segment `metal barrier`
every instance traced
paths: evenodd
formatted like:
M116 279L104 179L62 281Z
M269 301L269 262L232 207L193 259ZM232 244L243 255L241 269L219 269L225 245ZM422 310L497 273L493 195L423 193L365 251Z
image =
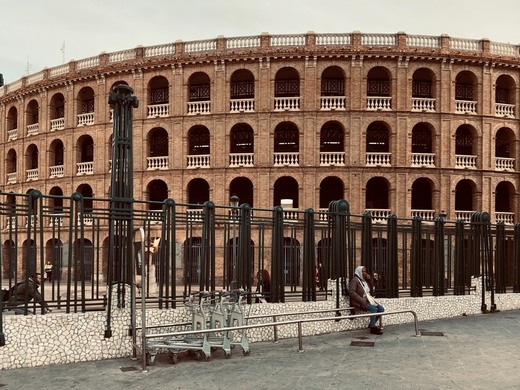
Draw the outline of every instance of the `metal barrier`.
M408 313L412 314L414 318L415 336L418 337L421 335L419 331L417 314L412 310L400 310L398 311L392 311L377 313L373 313L353 315L340 316L317 318L310 318L289 320L278 322L265 323L249 325L234 326L222 328L182 331L178 332L144 335L143 336L142 363L142 371L146 373L146 340L161 337L176 337L197 334L202 334L218 332L227 331L243 330L283 325L298 324L298 352L304 352L303 345L302 324L306 323L324 321L337 321L345 319L361 318L373 316L380 316ZM329 310L332 311L336 311L339 309ZM305 314L309 314L311 312L305 312Z

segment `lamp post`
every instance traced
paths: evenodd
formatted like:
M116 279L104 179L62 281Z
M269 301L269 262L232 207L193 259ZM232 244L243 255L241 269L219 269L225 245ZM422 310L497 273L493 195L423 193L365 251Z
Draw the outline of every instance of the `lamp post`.
M233 290L237 288L237 249L236 230L236 226L237 208L239 204L239 197L233 194L230 198L230 206L232 207L231 211L232 225L233 235L232 240L232 260L231 258L232 264L232 280L230 284L230 290Z

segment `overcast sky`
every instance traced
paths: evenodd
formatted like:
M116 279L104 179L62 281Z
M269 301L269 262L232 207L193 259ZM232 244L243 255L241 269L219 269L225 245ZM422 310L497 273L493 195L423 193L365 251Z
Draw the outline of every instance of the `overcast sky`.
M395 33L401 31L409 34L438 35L446 34L452 37L475 39L487 38L497 42L520 44L520 1L516 0L381 0L252 0L128 0L124 1L106 0L26 0L16 1L0 0L0 69L6 84L17 80L25 75L35 73L47 67L54 67L70 61L90 57L101 53L174 42L178 40L189 41L215 38L220 35L231 37L260 34L266 32L273 34L297 34L312 31L323 33L360 31L364 33Z

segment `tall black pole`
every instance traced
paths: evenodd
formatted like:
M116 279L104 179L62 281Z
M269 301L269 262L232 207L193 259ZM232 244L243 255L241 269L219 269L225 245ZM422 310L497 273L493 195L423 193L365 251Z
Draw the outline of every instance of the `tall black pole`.
M138 99L133 95L133 89L127 85L121 84L115 86L109 98L108 102L113 109L113 124L112 157L110 196L109 254L108 259L108 290L107 327L105 331L105 337L111 337L110 320L112 304L113 287L117 288L118 307L125 307L125 285L133 285L134 265L132 253L133 253L133 161L132 125L133 115L132 109L138 107Z

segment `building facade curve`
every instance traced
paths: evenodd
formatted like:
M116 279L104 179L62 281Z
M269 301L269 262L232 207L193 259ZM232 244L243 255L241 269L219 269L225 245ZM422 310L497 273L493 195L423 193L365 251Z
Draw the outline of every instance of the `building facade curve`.
M518 223L519 153L520 47L490 41L436 36L352 33L342 34L304 34L237 37L139 47L70 62L23 77L0 88L1 144L0 184L5 192L26 193L31 189L66 195L78 191L85 196L104 198L110 193L112 113L107 102L113 86L123 83L132 87L141 104L134 110L134 197L159 202L167 198L197 205L209 200L225 206L233 194L255 207L270 208L284 203L285 209L325 209L332 199L347 198L352 213L370 212L383 217L393 213L402 218L420 217L431 221L445 213L449 219L469 220L472 211L489 211L493 222Z

